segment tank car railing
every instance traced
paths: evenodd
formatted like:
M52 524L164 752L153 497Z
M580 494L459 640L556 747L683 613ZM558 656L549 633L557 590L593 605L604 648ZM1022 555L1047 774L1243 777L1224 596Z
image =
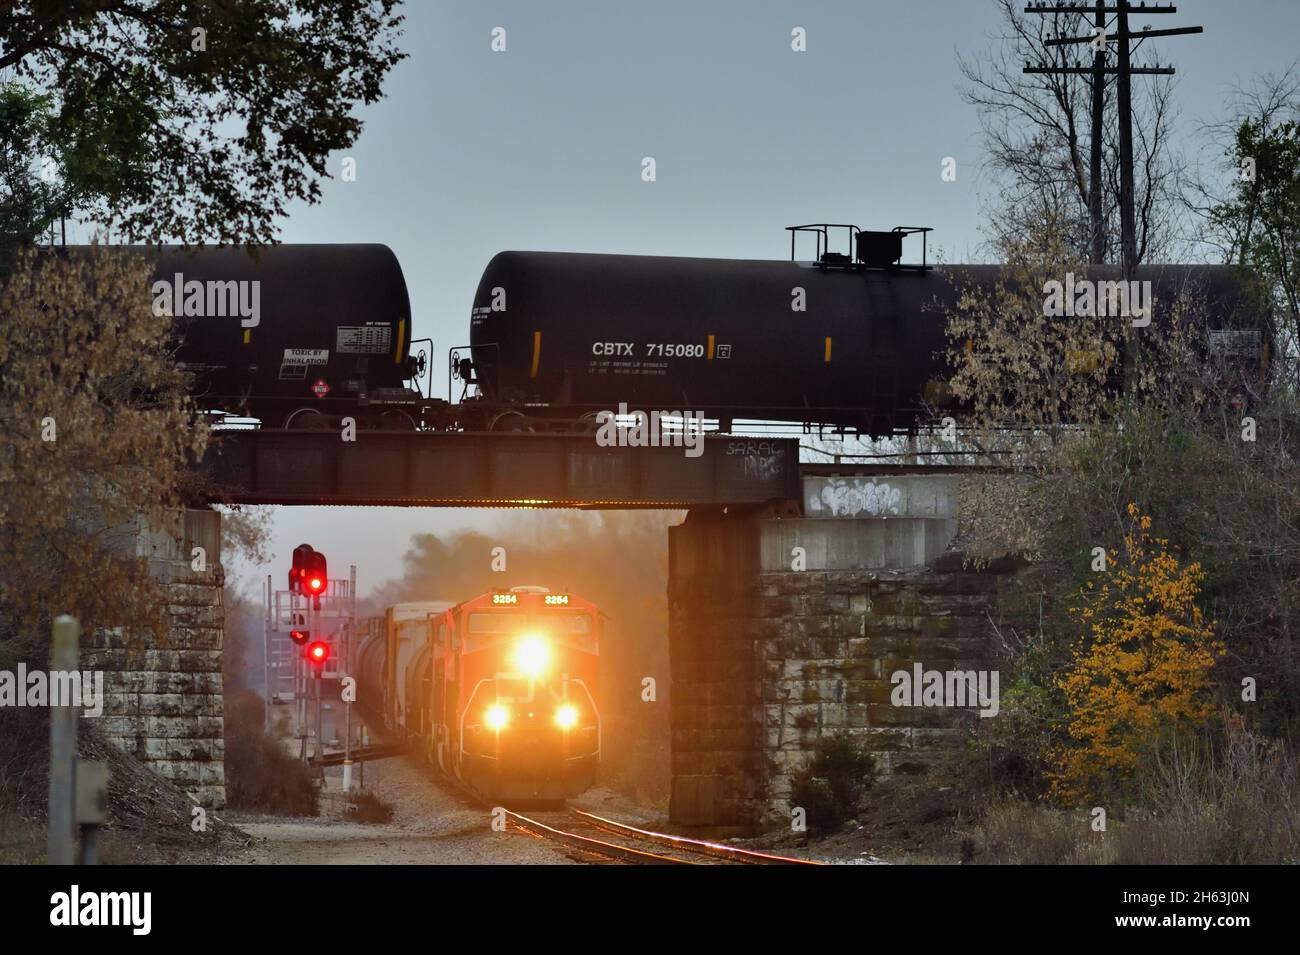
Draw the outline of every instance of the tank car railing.
M799 232L813 233L816 241L816 255L814 261L824 265L824 257L829 253L830 229L844 229L848 231L848 253L844 256L845 262L852 262L855 241L858 233L862 231L856 225L850 224L822 223L811 223L802 225L785 227L791 234L791 262L796 261L796 239Z
M895 226L892 231L905 237L917 234L922 236L922 259L920 265L909 265L899 264L897 268L912 269L926 272L930 268L927 263L927 245L928 233L934 230L929 227Z
M896 226L888 232L875 232L861 229L854 224L836 223L810 223L785 228L791 235L791 261L796 262L796 240L799 233L813 233L816 243L816 255L813 261L820 266L854 270L874 268L929 272L927 240L932 227ZM901 262L902 239L917 234L922 236L922 258L919 264ZM887 258L869 259L863 252L864 236L872 249L878 247L882 241L897 237L897 254ZM837 229L846 229L848 238L848 253L830 252L830 232Z

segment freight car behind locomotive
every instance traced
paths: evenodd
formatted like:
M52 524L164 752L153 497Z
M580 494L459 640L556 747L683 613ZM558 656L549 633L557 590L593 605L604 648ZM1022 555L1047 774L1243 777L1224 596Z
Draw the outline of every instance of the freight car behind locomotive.
M359 649L357 658L359 698L365 707L389 728L405 735L420 735L427 729L419 725L418 714L423 707L422 694L427 695L427 687L419 684L412 685L410 678L427 673L430 644L430 619L439 617L454 605L441 600L399 603L386 608L383 616L370 621L368 635Z
M424 758L487 799L556 803L593 785L601 751L601 720L598 700L598 672L602 619L597 606L574 595L552 593L544 587L523 586L486 593L457 605L433 602L397 604L373 621L358 656L361 701Z
M476 292L471 319L472 375L483 398L485 428L536 428L557 417L593 421L601 410L695 410L726 424L736 418L836 425L875 435L911 430L938 408L950 407L945 326L965 287L990 291L1006 278L1001 266L903 266L890 255L874 258L865 239L899 233L868 233L849 226L856 241L857 256L821 252L814 261L738 260L516 251L499 252L487 265ZM1138 268L1135 281L1152 283L1153 329L1173 320L1174 304L1182 294L1201 296L1209 303L1215 329L1259 329L1259 320L1244 310L1240 276L1230 267L1167 265ZM1088 279L1119 282L1119 269L1099 266L1088 271Z

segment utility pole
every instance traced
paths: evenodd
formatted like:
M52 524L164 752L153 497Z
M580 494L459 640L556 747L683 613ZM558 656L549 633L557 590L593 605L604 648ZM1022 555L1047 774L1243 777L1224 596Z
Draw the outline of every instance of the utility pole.
M1133 67L1131 55L1148 38L1203 33L1201 26L1156 30L1145 27L1134 34L1130 29L1129 14L1174 14L1178 8L1172 4L1134 4L1129 0L1091 0L1071 3L1030 2L1023 10L1028 14L1076 14L1082 17L1093 15L1094 31L1090 36L1071 37L1057 36L1044 41L1048 47L1090 44L1094 52L1092 65L1025 64L1024 74L1093 75L1089 208L1092 231L1092 257L1098 265L1105 249L1100 188L1105 76L1117 76L1117 106L1120 142L1120 198L1122 271L1125 282L1133 280L1137 262L1132 117L1131 77L1136 74L1174 75L1175 69L1169 66ZM1127 322L1124 333L1125 340L1124 383L1127 392L1136 377L1136 341ZM1105 66L1107 52L1111 43L1116 45L1116 67ZM1114 33L1107 29L1107 14L1115 14Z
M1027 74L1092 74L1093 81L1091 145L1090 210L1094 232L1093 243L1094 256L1099 248L1097 232L1100 228L1101 149L1105 75L1117 76L1117 106L1120 130L1121 222L1122 260L1125 278L1130 279L1137 262L1135 216L1132 126L1131 77L1137 74L1174 75L1175 69L1168 66L1132 67L1131 55L1148 38L1203 33L1201 26L1161 30L1143 29L1135 33L1130 31L1128 14L1174 14L1178 8L1172 4L1134 4L1129 0L1098 0L1094 2L1053 3L1030 3L1023 10L1029 14L1077 14L1083 17L1093 15L1094 32L1089 36L1049 38L1044 44L1050 47L1085 44L1093 45L1094 55L1092 65L1027 64L1023 72ZM1105 66L1107 50L1112 42L1116 45L1117 66ZM1107 30L1109 14L1115 14L1114 32Z
M1107 246L1104 223L1104 207L1102 191L1102 132L1104 118L1106 49L1104 45L1098 44L1094 47L1091 116L1089 206L1092 244L1092 263L1099 265L1105 263ZM1095 29L1105 32L1106 14L1104 0L1098 0L1094 13Z
M1121 190L1120 203L1123 274L1126 281L1131 279L1137 262L1134 201L1134 179L1132 133L1131 72L1131 52L1129 40L1128 7L1126 0L1122 0L1117 6L1118 46L1117 106L1119 117Z

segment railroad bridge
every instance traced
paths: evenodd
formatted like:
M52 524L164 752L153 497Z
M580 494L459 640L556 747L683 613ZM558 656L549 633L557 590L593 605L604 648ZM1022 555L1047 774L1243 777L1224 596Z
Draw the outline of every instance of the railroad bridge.
M349 443L336 433L262 430L221 433L200 464L214 503L687 509L686 522L670 529L669 630L672 689L672 819L680 824L745 829L788 825L792 784L825 732L849 732L866 745L880 775L921 771L976 718L974 711L893 705L891 675L901 670L990 669L992 619L1006 573L966 571L950 546L957 532L960 484L954 468L801 464L797 439L708 437L700 457L686 457L680 448L600 448L589 435L361 432ZM123 692L109 698L106 728L128 749L212 804L222 801L221 759L219 516L195 509L168 531L141 533L134 546L166 575L173 593L174 646L128 657L108 646L95 650L98 662L122 673ZM207 574L189 571L183 561L198 541L213 558Z

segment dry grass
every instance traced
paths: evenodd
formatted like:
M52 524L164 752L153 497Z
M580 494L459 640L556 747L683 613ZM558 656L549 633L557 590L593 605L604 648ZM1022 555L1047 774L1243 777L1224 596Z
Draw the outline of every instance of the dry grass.
M371 790L360 790L353 793L348 794L345 809L345 815L349 820L363 823L384 824L392 821L395 812L394 806Z
M974 834L974 862L1033 864L1272 864L1300 862L1300 759L1278 742L1262 740L1237 726L1219 737L1168 740L1150 754L1142 769L1142 804L1151 808L1109 808L1106 832L1093 832L1091 810L1060 810L1012 797L995 801L986 807Z
M253 691L242 690L226 694L225 723L226 739L225 762L227 799L228 808L250 812L295 816L316 816L318 812L318 793L311 770L288 753L277 740L264 733L264 703Z
M43 822L36 822L19 815L15 812L0 809L0 865L37 864L44 863L46 856L46 832Z

